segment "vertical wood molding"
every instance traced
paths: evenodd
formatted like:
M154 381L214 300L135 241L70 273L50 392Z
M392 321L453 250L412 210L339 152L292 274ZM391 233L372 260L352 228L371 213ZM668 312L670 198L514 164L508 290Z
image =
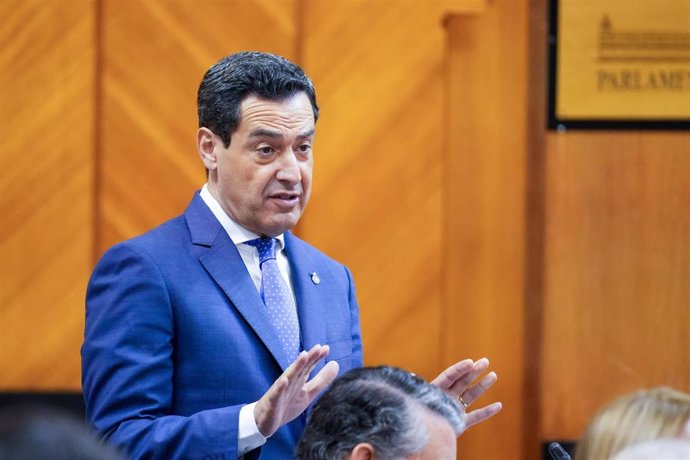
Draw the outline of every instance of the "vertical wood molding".
M539 447L544 440L541 435L541 418L536 414L541 414L543 323L545 262L544 258L545 208L545 149L547 61L547 6L545 0L528 0L527 7L529 12L528 53L527 65L529 70L527 90L527 149L525 171L525 234L524 323L523 327L525 340L523 352L524 369L525 373L523 387L523 445L527 446L525 459L538 459Z

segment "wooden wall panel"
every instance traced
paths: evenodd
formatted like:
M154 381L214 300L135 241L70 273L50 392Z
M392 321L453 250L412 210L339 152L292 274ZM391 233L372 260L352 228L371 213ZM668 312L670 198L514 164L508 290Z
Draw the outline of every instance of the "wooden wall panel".
M527 140L526 132L528 29L527 1L493 2L480 14L452 16L448 21L448 139L444 176L444 225L443 252L445 260L444 293L448 309L444 328L446 357L459 351L476 359L486 355L491 361L491 367L499 376L497 384L481 402L502 401L505 408L493 420L473 428L458 441L458 458L507 459L537 459L538 443L532 430L533 414L524 400L527 358L526 338L532 333L525 322L524 290L525 284L525 208Z
M610 132L606 133L568 132L564 134L551 133L547 136L546 251L542 416L544 436L578 436L589 419L600 406L620 394L639 388L665 384L690 392L690 212L690 135L686 133Z
M205 181L205 171L196 153L195 140L197 123L196 106L196 91L206 69L222 57L237 51L251 49L273 52L295 60L295 0L248 0L198 2L186 0L156 1L132 0L103 0L102 111L99 118L98 237L99 252L124 239L143 232L183 211L194 193Z
M92 212L94 121L94 2L90 0L63 2L31 1L0 1L0 17L4 19L0 32L0 163L0 213L3 217L0 231L0 389L78 389L80 385L80 348L83 332L83 294L90 270L93 229Z
M690 391L690 317L687 308L690 292L687 282L690 263L688 202L690 194L689 134L679 132L569 131L561 134L545 131L547 1L533 0L531 4L531 70L529 107L531 147L528 174L531 189L527 195L533 212L529 223L528 257L534 262L529 268L532 281L525 293L541 311L537 315L539 347L537 376L539 427L541 439L576 439L595 412L603 405L619 395L639 388L657 385L671 385L686 391Z
M538 422L541 439L567 438L576 439L599 407L620 395L643 387L669 385L690 392L690 285L690 215L687 210L690 203L690 135L685 132L641 131L570 131L558 133L545 131L547 1L531 0L531 66L529 107L531 142L529 178L533 190L528 195L534 212L529 223L531 240L527 249L534 262L529 274L533 281L526 294L543 311L538 315L540 348L537 373L539 383Z
M483 2L345 1L316 0L303 3L303 41L301 45L301 62L315 81L322 110L317 132L314 191L311 202L298 230L306 239L349 266L354 273L361 310L366 364L396 364L432 378L451 360L463 358L468 352L461 349L442 357L443 329L442 282L442 171L444 132L444 32L441 19L449 9L477 11Z

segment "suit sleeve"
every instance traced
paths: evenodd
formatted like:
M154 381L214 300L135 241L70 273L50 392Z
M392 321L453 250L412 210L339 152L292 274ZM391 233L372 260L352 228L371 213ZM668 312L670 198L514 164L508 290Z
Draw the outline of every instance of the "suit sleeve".
M349 299L348 297L350 311L351 323L352 351L352 368L363 367L363 349L361 335L359 311L358 303L357 301L353 277L349 269L345 266L349 287Z
M241 405L201 411L190 416L173 415L173 391L175 330L172 303L164 279L155 263L146 255L120 244L110 250L99 263L93 274L87 289L85 335L82 350L82 380L87 416L90 422L113 443L125 449L132 458L161 459L195 458L226 459L237 459L237 441L238 419Z

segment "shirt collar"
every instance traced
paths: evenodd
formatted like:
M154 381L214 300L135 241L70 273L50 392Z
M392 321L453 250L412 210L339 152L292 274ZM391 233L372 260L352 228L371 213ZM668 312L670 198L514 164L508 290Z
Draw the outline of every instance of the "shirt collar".
M223 210L219 202L213 197L208 189L208 185L204 184L200 192L200 196L223 227L235 245L239 245L253 239L260 238L260 236L245 228L230 218L227 213ZM284 233L274 237L279 240L280 250L284 250Z

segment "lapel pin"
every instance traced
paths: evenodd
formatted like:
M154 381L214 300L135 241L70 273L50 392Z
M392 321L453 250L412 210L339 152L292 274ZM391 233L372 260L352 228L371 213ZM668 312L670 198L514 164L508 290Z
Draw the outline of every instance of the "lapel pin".
M310 274L312 282L316 285L320 284L320 279L317 273L315 272L313 272Z

